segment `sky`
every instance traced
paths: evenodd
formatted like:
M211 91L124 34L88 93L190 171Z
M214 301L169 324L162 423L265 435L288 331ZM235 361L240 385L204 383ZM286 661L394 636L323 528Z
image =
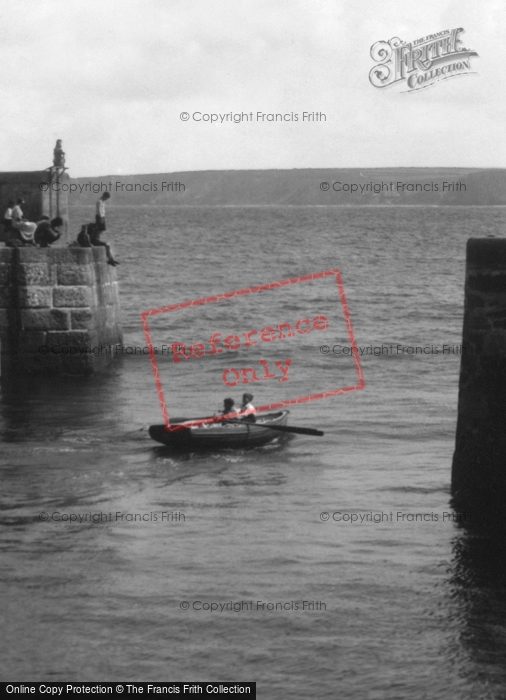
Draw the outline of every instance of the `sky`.
M506 2L499 0L283 0L2 0L0 7L0 82L3 98L0 113L0 171L43 169L51 164L55 140L61 137L71 177L226 169L264 169L344 167L505 167L506 83L502 73L506 55L506 43L502 36L506 22ZM398 37L407 42L456 26L464 28L463 43L479 55L471 59L474 75L441 81L423 91L403 92L396 86L377 90L367 76L375 64L369 52L373 43ZM255 121L212 123L196 120L193 114L231 113L297 114L300 120L279 122ZM302 122L302 112L323 112L327 121ZM182 111L190 115L188 122L180 119Z

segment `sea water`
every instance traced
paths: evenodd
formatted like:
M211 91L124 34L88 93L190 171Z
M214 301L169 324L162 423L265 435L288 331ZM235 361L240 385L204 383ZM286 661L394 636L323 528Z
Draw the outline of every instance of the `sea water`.
M0 555L2 678L9 681L256 681L260 698L434 699L503 698L506 692L506 597L502 554L477 546L449 502L460 360L466 239L504 233L506 209L495 207L108 207L108 234L118 260L125 348L106 373L90 378L4 381L0 394L1 472ZM141 318L144 311L335 268L340 269L366 388L291 407L289 424L322 429L325 437L298 436L256 450L175 455L150 440L146 426L163 420ZM171 355L159 358L168 412L207 416L229 395L239 400L243 386L225 387L202 359L186 363L195 372L180 381ZM310 394L314 372L331 387L356 383L354 359L322 354L317 333L305 336L296 356L297 377ZM307 297L283 297L273 316L272 298L262 292L254 297L257 317L294 322L305 315ZM173 325L166 338L208 340L215 304L194 308L176 333ZM339 303L337 287L314 288L312 309ZM91 208L71 211L71 232L94 217ZM230 304L219 311L223 328L237 326L237 308ZM259 327L251 309L241 317L240 332ZM262 400L260 383L251 393Z

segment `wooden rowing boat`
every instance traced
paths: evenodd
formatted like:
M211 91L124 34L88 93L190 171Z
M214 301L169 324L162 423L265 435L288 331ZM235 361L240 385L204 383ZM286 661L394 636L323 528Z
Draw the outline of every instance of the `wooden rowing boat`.
M239 449L250 448L264 445L280 437L282 433L275 428L286 426L289 410L257 416L256 423L246 421L221 422L191 427L187 427L174 431L168 431L165 425L153 425L149 427L149 435L155 440L167 446L179 449L197 450L220 449ZM202 419L195 418L191 419L178 418L171 421L171 427Z

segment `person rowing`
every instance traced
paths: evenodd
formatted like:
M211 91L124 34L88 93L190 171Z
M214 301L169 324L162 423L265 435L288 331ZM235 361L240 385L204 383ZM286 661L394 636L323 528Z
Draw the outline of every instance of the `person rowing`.
M224 401L223 409L218 412L214 414L215 417L228 416L232 419L239 417L239 413L237 409L234 408L235 402L232 398L225 398ZM197 427L206 429L210 427L210 425L206 423L198 425ZM220 421L216 424L223 426L229 422L225 420L224 421Z
M235 402L232 398L227 398L225 399L224 400L224 406L222 411L220 415L230 415L233 417L238 415L239 414L238 410L234 408Z

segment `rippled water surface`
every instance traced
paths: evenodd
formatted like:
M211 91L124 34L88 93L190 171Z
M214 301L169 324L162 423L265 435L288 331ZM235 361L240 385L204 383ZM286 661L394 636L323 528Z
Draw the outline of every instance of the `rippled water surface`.
M1 478L0 521L3 679L50 681L256 681L260 698L461 699L506 697L506 608L504 555L460 527L449 505L450 472L456 420L459 356L440 349L461 344L465 243L470 235L502 234L506 221L505 208L331 207L167 208L108 208L109 237L117 254L126 346L143 348L146 344L140 317L142 311L335 268L340 269L358 347L387 347L381 354L363 354L364 389L291 407L290 424L324 429L325 437L295 436L256 450L175 456L150 440L146 428L162 418L149 358L142 352L119 357L106 374L88 379L4 381L0 394ZM352 358L320 352L321 342L349 344L336 285L324 280L226 303L202 305L152 323L158 341L206 342L211 332L241 332L322 312L336 321L331 330L260 348L268 362L292 357L290 382L259 382L254 388L255 404L290 398L358 383ZM233 354L187 362L181 372L168 355L157 358L169 412L203 415L216 409L226 394L238 399L243 387L227 388L220 379L224 369L260 359L241 350ZM93 213L87 209L72 211L75 232ZM395 350L398 346L432 348L419 355ZM354 512L363 522L337 520ZM83 522L62 521L73 513Z

